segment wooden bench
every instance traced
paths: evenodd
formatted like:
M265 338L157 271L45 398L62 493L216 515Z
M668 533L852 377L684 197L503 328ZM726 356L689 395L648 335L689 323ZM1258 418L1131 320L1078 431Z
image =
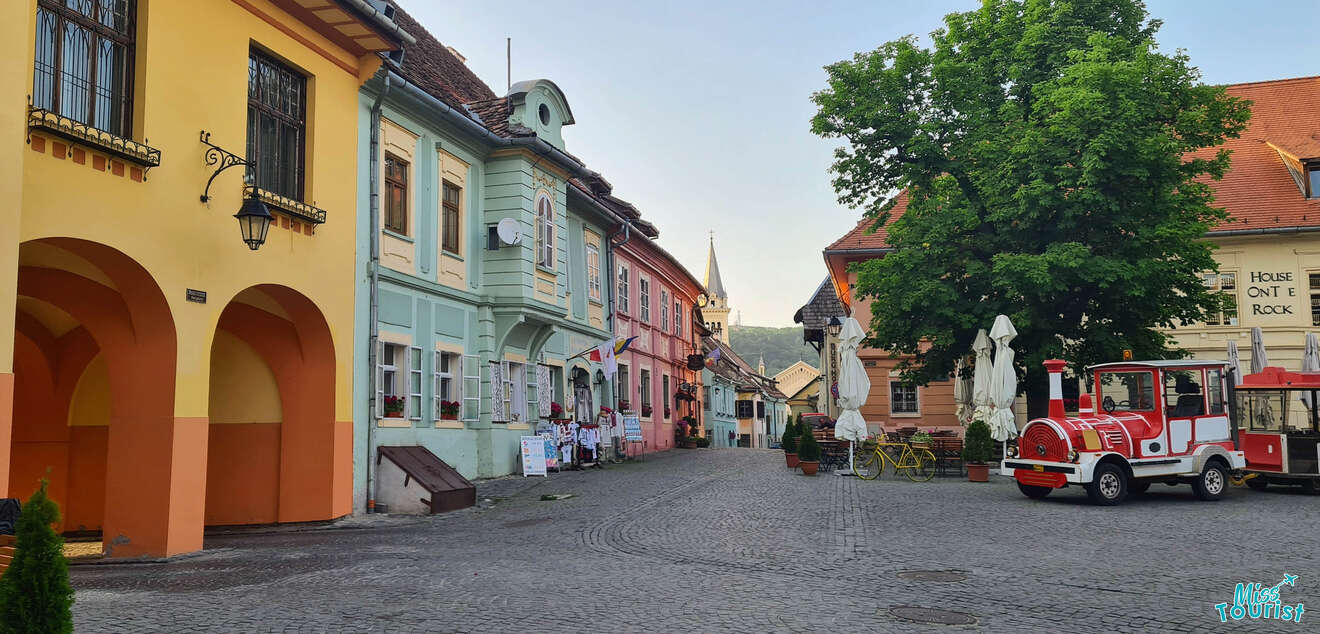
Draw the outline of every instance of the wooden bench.
M8 535L0 535L0 576L2 576L12 561L16 550L16 537Z

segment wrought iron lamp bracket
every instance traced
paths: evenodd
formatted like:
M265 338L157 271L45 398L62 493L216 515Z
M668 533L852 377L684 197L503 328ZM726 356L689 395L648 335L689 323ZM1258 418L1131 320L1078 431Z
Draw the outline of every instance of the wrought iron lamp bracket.
M218 166L209 179L200 200L205 203L209 201L209 189L216 178L221 172L236 166L252 167L253 163L210 142L210 132L201 131L200 136L201 143L207 146L204 155L206 165Z

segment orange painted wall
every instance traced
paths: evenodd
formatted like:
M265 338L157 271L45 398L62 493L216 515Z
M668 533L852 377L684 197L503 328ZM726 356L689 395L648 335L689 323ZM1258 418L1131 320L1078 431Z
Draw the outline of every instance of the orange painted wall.
M277 423L258 424L209 424L209 444L206 491L206 525L218 525L274 523L278 520L281 424Z
M63 509L65 530L101 530L105 508L105 486L106 456L109 428L105 426L95 427L75 427L70 430L69 456L68 465L70 487L67 506Z

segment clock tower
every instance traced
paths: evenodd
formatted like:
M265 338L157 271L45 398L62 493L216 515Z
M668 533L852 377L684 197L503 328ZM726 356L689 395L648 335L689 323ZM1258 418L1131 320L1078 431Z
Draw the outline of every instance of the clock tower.
M712 235L709 249L704 281L706 291L707 303L701 309L707 328L712 332L714 337L726 343L730 342L728 330L730 310L727 293L723 285L713 245L713 235Z

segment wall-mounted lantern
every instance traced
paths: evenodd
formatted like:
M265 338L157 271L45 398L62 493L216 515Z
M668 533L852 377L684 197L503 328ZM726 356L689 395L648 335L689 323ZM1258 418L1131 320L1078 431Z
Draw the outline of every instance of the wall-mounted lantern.
M832 316L828 323L827 329L830 336L836 337L841 333L842 323L838 316Z
M249 197L245 199L239 211L233 216L239 221L242 240L252 250L258 250L264 243L272 217L266 206L257 196L256 191L252 190ZM204 154L205 164L217 167L210 177L200 198L201 202L205 203L209 201L209 190L216 177L222 172L235 166L255 167L250 161L209 142L210 134L203 130L200 134L200 140L207 148Z

